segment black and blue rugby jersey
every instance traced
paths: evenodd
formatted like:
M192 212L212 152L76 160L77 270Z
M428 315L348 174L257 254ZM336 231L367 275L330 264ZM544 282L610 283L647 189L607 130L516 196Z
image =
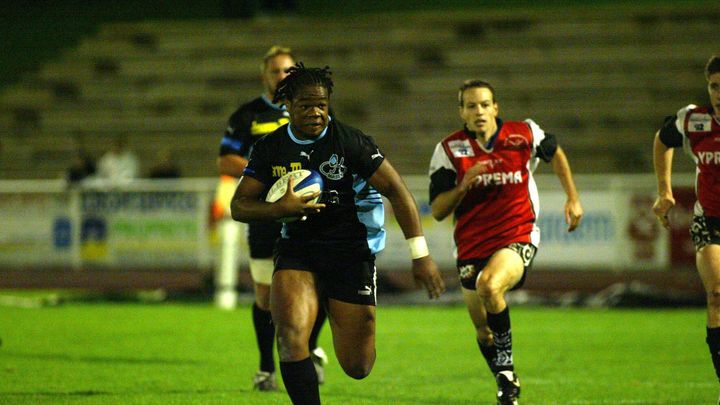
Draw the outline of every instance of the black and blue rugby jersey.
M291 125L286 125L256 142L244 173L265 184L267 191L277 179L288 172L301 169L317 170L323 178L325 195L337 196L334 202L328 202L326 207L318 214L309 215L307 221L295 221L284 225L279 246L280 252L313 253L326 253L335 256L361 258L369 257L384 248L385 240L383 201L379 192L369 185L368 180L384 160L384 156L372 138L359 130L332 119L327 128L315 139L307 140L298 138L293 134Z
M265 135L274 131L281 126L289 122L288 114L284 108L274 104L263 95L239 107L231 116L221 142L219 155L234 154L247 158L255 141Z
M230 117L228 121L228 126L221 141L219 155L238 155L247 159L256 140L289 122L288 114L284 108L273 103L266 96L262 95L239 107ZM281 226L277 222L253 221L248 225L247 234L251 257L256 258L271 257L276 239L280 236Z

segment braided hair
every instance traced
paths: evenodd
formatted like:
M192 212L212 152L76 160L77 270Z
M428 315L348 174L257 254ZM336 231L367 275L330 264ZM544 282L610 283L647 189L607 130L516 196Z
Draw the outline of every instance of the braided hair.
M273 103L283 102L287 100L293 100L296 96L301 88L309 86L322 86L327 90L328 96L332 93L333 83L329 66L322 68L306 68L302 62L299 62L285 71L289 74L284 79L277 84L275 94L273 99Z

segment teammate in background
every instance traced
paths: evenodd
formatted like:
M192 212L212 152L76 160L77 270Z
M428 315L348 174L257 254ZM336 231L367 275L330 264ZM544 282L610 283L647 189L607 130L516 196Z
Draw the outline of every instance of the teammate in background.
M720 80L720 56L713 56L709 60L705 68L710 104L700 107L691 104L679 110L675 116L667 117L662 127L656 134L653 147L654 167L657 179L658 195L653 207L654 213L665 228L670 228L668 217L668 213L675 204L671 184L672 161L675 148L682 147L692 158L697 166L696 175L696 200L693 219L690 231L696 251L696 265L706 291L707 299L707 342L717 377L720 379L720 182Z
M228 206L233 192L248 162L247 159L255 142L263 136L272 132L289 121L288 114L284 107L273 102L277 84L287 76L286 70L294 65L295 59L289 47L272 46L265 55L261 67L262 82L265 88L264 94L243 105L230 116L229 123L221 142L220 155L217 161L220 173L223 177L220 187L230 187L231 189L223 203ZM250 251L249 265L255 292L255 300L252 310L253 322L260 354L260 368L253 380L254 388L263 391L277 391L273 350L275 335L270 310L270 287L273 270L273 254L275 242L280 235L281 224L273 221L249 221L248 226L248 243ZM313 362L321 384L324 379L323 365L327 362L327 357L322 348L317 346L318 335L326 317L324 310L320 309L316 322L309 339L309 343Z
M320 404L318 384L308 349L307 341L319 307L327 306L336 356L345 373L355 379L362 379L370 373L375 361L376 268L374 264L375 254L384 247L383 206L381 194L389 200L411 250L413 275L427 290L432 299L444 292L444 284L434 262L429 255L415 201L399 175L369 136L329 116L330 95L333 87L329 69L307 68L298 63L278 85L274 102L284 102L290 115L290 124L282 127L257 142L231 204L233 218L239 221L268 220L295 216L308 218L285 224L279 241L271 292L271 309L278 339L281 373L289 396L294 404ZM289 191L276 203L265 203L262 196L284 173L298 169L311 169L320 173L325 183L323 198L317 204L308 202L319 194L300 197Z
M498 118L498 106L493 88L489 83L478 80L468 80L459 89L459 110L465 128L449 135L437 144L430 165L430 199L433 218L439 221L453 213L455 223L454 238L457 250L457 264L464 300L477 333L477 344L498 384L497 398L498 404L516 404L520 393L520 384L514 369L509 309L505 299L505 292L521 287L537 250L540 235L536 223L538 211L538 194L532 174L540 159L551 164L567 195L565 206L565 217L570 233L578 226L583 212L566 157L553 135L545 132L532 120L504 122Z

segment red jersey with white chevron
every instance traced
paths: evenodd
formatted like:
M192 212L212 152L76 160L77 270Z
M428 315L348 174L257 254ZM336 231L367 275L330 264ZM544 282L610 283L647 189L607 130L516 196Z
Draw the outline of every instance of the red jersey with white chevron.
M688 105L677 112L675 123L677 129L683 136L683 148L693 159L697 165L696 176L696 192L698 200L695 206L695 214L716 217L720 217L720 120L714 115L711 107L698 107L694 105Z
M454 236L458 260L485 258L502 248L516 242L526 242L538 246L540 237L536 222L539 207L537 190L532 174L537 164L536 149L545 136L544 131L531 120L502 122L498 119L498 131L485 146L470 133L464 129L451 134L437 144L430 166L431 186L431 197L435 186L435 193L451 189L461 182L467 170L478 162L482 162L488 170L480 176L477 187L469 190L455 211L455 229ZM455 179L450 179L453 171Z

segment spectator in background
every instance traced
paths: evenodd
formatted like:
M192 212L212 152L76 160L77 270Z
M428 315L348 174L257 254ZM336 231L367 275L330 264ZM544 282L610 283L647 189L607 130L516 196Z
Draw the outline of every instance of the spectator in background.
M109 184L120 184L129 182L139 177L139 162L134 152L127 147L127 141L125 135L118 135L111 140L111 149L104 154L98 162L97 173L98 179Z
M158 153L155 161L149 172L149 177L156 179L172 179L181 177L181 172L174 160L171 152L167 149L161 149Z
M653 212L664 227L670 229L668 213L675 204L671 183L672 161L675 148L682 148L689 154L696 164L696 192L697 200L694 207L694 215L690 231L696 251L696 266L706 291L707 305L707 317L706 340L717 377L720 379L720 141L720 71L720 56L713 56L708 61L705 70L710 103L699 107L691 104L679 110L676 115L667 117L662 127L655 135L653 148L654 166L657 182L658 195L653 206Z
M496 380L498 405L515 405L520 394L520 384L514 369L509 308L505 299L505 292L521 287L537 250L540 234L537 225L538 195L532 173L540 159L551 164L567 195L565 206L565 217L570 233L578 226L583 212L565 153L557 144L554 135L545 132L532 120L504 122L498 118L498 106L493 88L489 83L478 80L468 80L460 87L458 95L460 117L464 120L464 128L449 135L437 144L430 165L430 200L433 217L439 221L453 214L455 226L454 238L457 249L457 265L463 296L476 331L476 337L479 348Z
M94 161L84 150L80 150L75 157L73 162L66 172L66 180L69 184L74 185L96 174L96 166Z
M221 142L217 162L221 179L213 211L218 215L229 215L229 204L237 183L247 165L250 152L258 139L289 122L289 116L284 106L273 102L277 84L287 76L286 70L294 65L295 61L291 49L279 46L272 46L266 53L260 66L261 77L265 90L263 94L242 105L231 116ZM260 357L260 367L253 380L254 388L263 391L272 391L277 390L273 349L275 333L270 312L270 288L273 272L273 255L276 241L280 234L282 227L280 223L264 220L253 220L248 223L247 234L250 258L249 263L255 294L255 301L252 308L252 315ZM327 357L323 349L317 346L317 339L327 314L321 307L309 340L309 346L319 382L322 383L324 379L323 365L327 362Z

